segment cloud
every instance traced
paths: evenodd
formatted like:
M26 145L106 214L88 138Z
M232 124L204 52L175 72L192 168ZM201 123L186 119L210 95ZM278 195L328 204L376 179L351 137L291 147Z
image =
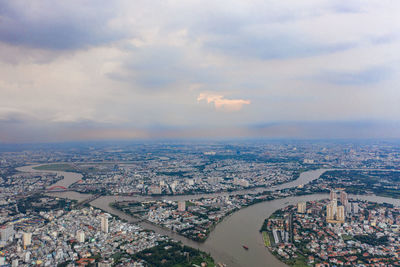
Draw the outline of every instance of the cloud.
M173 1L86 0L50 1L0 0L0 124L0 133L6 131L8 127L22 127L1 136L15 139L19 136L29 139L33 125L37 125L35 132L37 139L47 140L50 129L61 138L78 138L87 129L91 136L98 128L91 127L89 122L102 124L104 136L114 135L113 129L129 127L144 131L158 125L179 129L204 128L215 128L219 135L229 134L231 129L245 125L291 121L396 120L400 118L399 98L400 66L400 26L399 21L400 3L388 0L349 0L340 4L327 0L281 1L264 0L244 1L225 1L197 0L181 2ZM292 127L282 127L277 136L291 131ZM219 89L229 87L229 94Z
M48 0L40 1L28 1L17 0L13 1L0 1L0 41L8 44L24 46L34 48L57 50L71 50L85 48L89 46L108 43L122 38L125 34L113 27L110 22L117 14L116 6L109 1L74 1L76 0L56 2Z
M372 85L377 84L390 78L391 70L387 67L372 67L367 69L359 71L327 71L319 75L318 75L317 79L321 81L341 86L355 86Z
M0 122L5 123L18 123L26 121L28 121L28 119L32 119L32 116L29 114L25 113L22 111L18 109L14 108L0 107Z
M115 81L129 84L133 88L138 91L145 91L151 93L162 91L176 91L180 88L187 88L186 84L213 82L218 80L218 70L213 66L204 62L204 58L199 55L201 54L192 47L181 45L150 45L143 47L139 47L125 51L126 55L121 61L120 68L106 75L110 78Z
M200 93L200 94L197 99L197 101L201 101L205 100L208 103L214 103L215 108L218 110L227 111L231 112L232 111L237 111L241 110L244 105L248 105L251 103L249 100L237 99L227 99L222 95L204 93Z
M219 51L232 56L257 58L263 60L280 59L301 58L334 53L347 50L356 46L356 43L341 43L329 44L302 40L304 39L299 36L286 34L271 34L266 36L262 36L258 34L252 34L244 33L239 35L221 38L215 40L211 40L206 43L206 47L213 50L219 50Z

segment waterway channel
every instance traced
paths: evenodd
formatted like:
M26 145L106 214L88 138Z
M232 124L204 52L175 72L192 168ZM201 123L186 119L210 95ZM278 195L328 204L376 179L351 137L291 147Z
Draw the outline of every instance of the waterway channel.
M187 245L201 250L210 253L215 260L226 264L230 267L245 267L250 266L254 267L271 266L287 266L273 256L265 246L261 235L259 231L264 219L270 216L275 210L280 209L288 205L295 204L301 201L321 200L327 198L328 194L317 194L302 196L290 197L259 203L242 209L225 218L222 222L220 222L210 234L208 239L203 243L196 242L161 227L145 222L139 222L137 219L111 207L110 203L117 201L134 200L138 201L159 199L172 200L186 200L204 197L252 193L256 192L280 190L306 184L319 177L327 170L325 169L320 169L316 170L303 172L298 179L281 185L269 188L258 188L255 190L243 190L232 192L228 192L208 194L170 196L159 197L143 196L104 196L89 203L93 206L104 210L130 222L139 224L144 228L153 230L158 233L166 235ZM359 195L351 195L349 197L381 203L388 203L400 206L400 200L382 197ZM82 178L79 174L68 172L57 172L58 175L63 175L65 179L56 183L66 187ZM73 199L80 201L91 196L87 194L82 194L75 192L50 193L55 196ZM17 169L21 171L36 172L31 166L26 166ZM242 245L249 246L248 250L243 249Z

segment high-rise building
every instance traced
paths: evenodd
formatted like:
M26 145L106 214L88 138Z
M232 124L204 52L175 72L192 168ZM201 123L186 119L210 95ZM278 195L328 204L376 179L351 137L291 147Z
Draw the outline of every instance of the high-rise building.
M332 203L331 203L327 205L326 210L326 217L327 221L330 220L334 220L335 210L334 205L333 207Z
M7 225L0 227L0 240L3 241L9 241L14 235L14 229L12 225Z
M178 211L185 211L186 209L186 202L184 201L179 201L178 204Z
M327 205L326 210L326 219L328 223L344 223L345 219L345 207L342 205L337 206L337 201L338 200L334 199Z
M359 210L358 203L352 203L352 206L353 214L358 214Z
M24 259L25 263L29 263L30 259L31 253L30 251L26 251L24 255Z
M105 233L108 233L109 231L108 220L108 216L104 214L102 215L101 216L101 231Z
M300 213L305 213L306 211L306 202L299 202L297 205L297 212Z
M25 249L27 246L31 245L31 241L32 233L24 232L23 235L23 245Z
M335 190L332 189L330 192L330 201L335 200L333 199L337 199L337 195Z
M340 200L342 205L345 206L347 205L348 201L348 197L346 192L345 191L341 191L340 194Z
M333 205L335 214L336 214L336 210L338 205L337 204L337 199L336 198L332 200L331 203Z
M345 211L347 216L350 216L352 212L352 208L351 203L347 202L346 206L345 207Z
M83 230L78 230L76 233L76 237L77 241L81 243L85 242L85 234Z
M336 217L337 221L338 221L342 223L344 223L345 219L345 217L344 206L342 205L340 206L338 206L337 209L337 219Z

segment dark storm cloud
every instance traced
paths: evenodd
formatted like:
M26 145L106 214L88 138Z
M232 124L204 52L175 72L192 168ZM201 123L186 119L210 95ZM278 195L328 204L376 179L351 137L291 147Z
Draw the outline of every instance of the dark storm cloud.
M12 0L14 1L0 0L0 41L5 43L43 49L63 50L68 49L78 49L93 45L108 43L124 36L121 32L111 29L108 24L109 20L115 15L115 9L111 1L26 1Z

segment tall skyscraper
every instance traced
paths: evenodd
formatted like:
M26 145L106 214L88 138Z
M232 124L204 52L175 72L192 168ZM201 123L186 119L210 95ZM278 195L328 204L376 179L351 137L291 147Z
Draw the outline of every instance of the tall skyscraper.
M85 234L83 230L78 230L76 233L76 237L77 241L81 243L85 242Z
M299 202L297 205L297 212L300 213L305 213L306 211L306 202Z
M334 211L336 215L336 210L338 205L337 204L337 200L335 197L331 202L331 203L333 206L335 210Z
M342 205L345 206L347 205L348 201L348 197L346 192L345 191L341 191L340 194L340 200Z
M326 217L327 221L330 220L334 220L335 210L334 205L333 207L332 203L331 203L327 205L326 210Z
M108 220L108 216L104 214L102 215L101 216L101 231L105 233L108 233L109 231Z
M185 211L186 209L186 202L184 201L179 201L178 204L178 211Z
M333 199L337 199L337 195L335 190L332 189L330 192L330 201L335 200Z
M338 206L337 209L337 219L336 217L337 221L338 221L342 223L344 223L345 219L345 217L344 206L342 205L340 206Z
M30 245L31 245L31 241L32 233L25 232L24 234L23 232L23 244L24 248L25 248Z
M334 200L327 205L326 210L326 221L330 223L344 223L345 219L345 210L343 205L337 206L337 202Z

